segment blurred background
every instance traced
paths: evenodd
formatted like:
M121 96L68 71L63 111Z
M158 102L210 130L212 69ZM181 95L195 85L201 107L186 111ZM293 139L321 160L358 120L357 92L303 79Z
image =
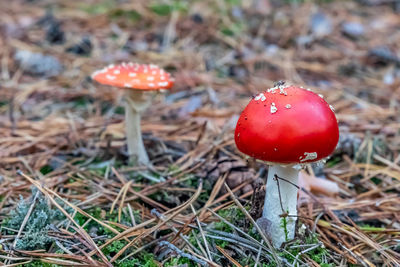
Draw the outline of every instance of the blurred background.
M53 153L61 148L70 150L72 146L96 147L105 145L106 136L110 136L116 147L122 145L117 138L123 136L121 98L121 90L94 84L89 77L92 72L108 64L126 61L157 64L172 72L176 79L175 87L145 114L144 131L151 132L156 124L163 120L170 120L169 125L193 120L200 124L208 121L207 127L216 132L229 131L235 126L235 119L253 94L273 86L274 82L282 80L312 89L325 95L327 101L335 107L343 133L354 132L361 139L366 131L384 134L397 134L397 119L399 79L399 47L400 29L399 2L394 0L328 1L219 0L215 1L73 1L19 0L3 1L0 8L1 106L3 137L7 137L1 144L2 164L22 164L16 155L24 155L34 169L44 167ZM84 136L101 140L80 142L81 134L77 129L84 129ZM155 135L159 135L168 130L163 122ZM18 131L25 131L29 138L24 138ZM55 138L38 138L43 135Z

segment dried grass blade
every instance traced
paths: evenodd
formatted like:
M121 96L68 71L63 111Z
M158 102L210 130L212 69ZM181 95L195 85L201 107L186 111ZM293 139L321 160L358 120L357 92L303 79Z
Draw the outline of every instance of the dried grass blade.
M229 193L231 197L236 204L240 209L252 223L259 233L263 239L267 246L270 250L273 257L276 262L277 266L282 267L281 262L276 253L274 248L271 243L265 235L262 230L258 225L247 211L237 199L229 187L226 183L224 183L225 187Z
M237 267L242 267L242 265L230 256L225 250L218 246L215 247L227 258Z
M197 199L201 192L203 183L202 180L201 180L197 190L195 194L186 202L179 206L175 208L175 211L164 220L159 223L155 226L147 230L146 231L135 238L119 251L111 260L111 262L113 262L121 256L126 250L127 249L138 240L145 237L149 235L159 228L165 224L184 210Z

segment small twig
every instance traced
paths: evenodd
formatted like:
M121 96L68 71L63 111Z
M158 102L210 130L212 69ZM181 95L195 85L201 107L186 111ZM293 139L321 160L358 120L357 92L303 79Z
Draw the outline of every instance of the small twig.
M197 199L201 192L203 184L203 180L200 180L200 183L197 190L190 199L181 205L166 212L167 213L173 213L167 217L163 221L152 227L143 232L137 236L120 250L111 260L111 262L113 262L119 258L126 250L127 249L136 242L140 239L142 239L146 237L165 224L176 216L184 210L192 203Z
M122 262L127 259L142 251L147 248L153 245L158 242L159 242L159 239L156 239L154 240L150 242L149 242L141 247L137 249L120 260L120 262Z
M132 226L136 226L136 223L134 215L132 209L131 205L128 203L127 204L127 205L130 217L131 217L132 225Z
M192 204L190 204L191 210L192 208L193 213L195 216L196 222L197 224L201 235L207 252L208 259L212 261L213 261L208 245L208 244L203 231L198 217L194 208Z
M175 234L178 234L184 241L187 245L197 253L200 253L196 247L191 244L187 237L182 234L177 228L173 226L168 222L167 225L169 225ZM162 214L155 209L152 209L151 212L151 214L155 215L158 218L162 221L163 221L166 219L165 215ZM204 250L200 245L200 249L203 251Z
M157 178L153 176L148 173L141 171L137 171L138 174L142 176L142 177L147 179L153 182L158 183L167 181L163 177Z
M237 199L229 187L225 182L224 185L227 190L231 196L231 197L236 204L240 209L252 223L259 233L263 239L266 243L271 252L272 255L278 267L280 267L282 266L281 261L275 251L275 249L272 245L271 243L265 235L261 228L258 225L251 216L248 212Z
M322 243L319 243L311 247L301 251L297 254L293 262L292 267L294 267L299 259L300 256L321 246Z
M207 266L209 265L207 262L192 255L184 252L172 244L167 241L162 241L158 244L161 246L166 246L170 249L177 253L179 256L187 258L203 266Z
M123 187L125 187L122 194L120 204L118 211L118 222L120 222L121 221L122 211L125 199L126 199L126 195L128 191L130 186L131 186L132 181L130 181Z
M222 217L212 210L208 208L207 208L213 215L217 217L223 221L223 222L248 238L252 241L256 243L257 245L262 247L266 249L262 243L263 242L264 242L263 240L260 242L242 230L238 227L237 227L224 218ZM230 233L226 233L226 234L231 235ZM216 232L214 229L213 232Z
M215 247L231 262L237 267L242 267L242 265L234 259L233 258L233 257L228 254L224 249L218 246Z
M280 204L282 211L283 214L287 213L286 212L283 207L281 195L279 180L279 178L275 173L274 178L275 182L276 181L278 189L278 193Z
M364 267L368 267L369 265L366 263L357 255L350 249L345 246L341 243L339 241L338 245L344 249L346 251L352 256L360 262Z
M284 181L294 186L299 190L301 190L313 199L316 203L321 204L321 205L325 212L326 209L325 206L321 202L316 199L314 195L309 192L309 191L302 187L300 187L294 183L284 178L280 177L275 174L276 178Z
M258 251L254 267L257 267L258 264L260 259L262 248L262 246L260 246ZM263 241L265 240L261 240L261 243L265 242Z

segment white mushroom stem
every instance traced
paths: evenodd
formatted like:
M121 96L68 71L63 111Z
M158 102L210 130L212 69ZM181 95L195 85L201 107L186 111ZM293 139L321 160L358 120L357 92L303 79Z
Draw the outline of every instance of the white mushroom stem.
M126 90L125 99L126 106L125 111L126 136L128 149L129 159L131 163L141 165L149 165L149 158L145 149L142 138L140 121L142 112L149 106L151 99L149 96L145 96L145 94L143 91L135 90Z
M262 217L267 219L270 223L269 229L267 229L273 244L276 247L280 247L283 242L293 239L295 232L295 225L297 218L297 196L298 188L296 187L298 180L299 170L289 166L271 165L269 168L266 189L266 193L263 213ZM280 178L274 179L276 174ZM285 214L290 216L282 217ZM286 225L284 228L284 219Z

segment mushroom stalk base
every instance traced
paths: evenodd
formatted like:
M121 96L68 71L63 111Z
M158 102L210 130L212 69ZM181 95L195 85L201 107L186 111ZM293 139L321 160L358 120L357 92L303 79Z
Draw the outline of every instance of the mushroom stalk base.
M148 107L150 103L150 99L145 97L143 92L134 90L130 90L126 92L125 99L126 104L125 113L126 134L128 150L129 158L130 163L137 165L149 165L149 158L145 149L142 138L140 120L141 122L141 113Z
M266 229L275 247L280 247L283 242L288 241L294 238L295 230L295 226L297 218L297 196L298 188L294 185L298 185L298 175L299 171L289 166L271 165L269 168L266 189L266 194L262 218L266 218L270 223L268 229ZM285 214L289 214L286 217L280 216ZM274 179L276 174L280 178Z

